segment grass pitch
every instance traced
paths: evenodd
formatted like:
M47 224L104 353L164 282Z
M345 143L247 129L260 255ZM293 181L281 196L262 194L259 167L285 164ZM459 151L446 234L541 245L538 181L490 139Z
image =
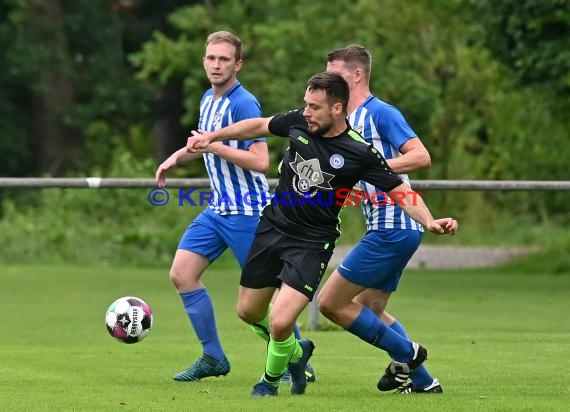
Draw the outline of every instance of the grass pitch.
M387 355L343 331L302 331L317 344L312 363L317 373L317 382L309 385L305 396L291 397L288 387L282 386L278 398L254 399L248 395L263 372L266 345L234 315L239 272L234 264L224 258L203 276L214 302L220 335L233 369L227 377L206 379L196 383L175 383L170 376L191 363L201 352L178 297L168 280L168 268L37 266L0 266L0 411L249 411L262 410L337 411L373 410L416 411L498 410L505 411L567 410L570 397L570 323L568 319L570 296L570 272L551 275L528 273L524 268L442 272L410 271L404 275L398 293L393 296L390 307L415 339L429 349L428 370L443 383L444 395L417 395L405 397L377 392L375 385L388 361ZM109 337L104 325L105 310L114 299L124 295L137 295L149 303L155 315L154 329L143 342L133 345L120 344Z

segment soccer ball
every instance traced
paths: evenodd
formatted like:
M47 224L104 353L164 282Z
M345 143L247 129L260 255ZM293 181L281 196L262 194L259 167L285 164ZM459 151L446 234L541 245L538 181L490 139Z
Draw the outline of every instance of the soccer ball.
M131 344L139 342L143 339L150 333L153 322L153 316L150 307L140 298L129 296L116 299L107 310L105 318L106 327L109 333L113 338L122 343Z

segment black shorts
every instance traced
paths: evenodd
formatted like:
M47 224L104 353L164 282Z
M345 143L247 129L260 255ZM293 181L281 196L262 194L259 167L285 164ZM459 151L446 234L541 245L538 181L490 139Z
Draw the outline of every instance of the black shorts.
M307 296L311 301L317 289L334 250L334 242L310 242L290 237L280 232L262 218L256 232L255 237L242 271L240 285L248 288L257 289L268 287L280 288L282 282Z

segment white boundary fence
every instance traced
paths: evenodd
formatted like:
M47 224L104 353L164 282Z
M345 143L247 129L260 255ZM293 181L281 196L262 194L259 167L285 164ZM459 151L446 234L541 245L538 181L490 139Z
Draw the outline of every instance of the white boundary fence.
M0 188L153 188L157 186L153 178L106 178L96 177L74 178L51 178L29 177L0 177ZM570 181L506 180L418 180L412 181L413 189L464 190L487 190L508 191L531 190L570 190ZM202 188L209 187L209 182L207 178L177 179L167 179L167 187L174 188ZM277 179L269 179L269 184L274 188L277 183Z
M94 188L156 188L156 181L151 178L106 178L96 177L74 178L41 178L37 177L13 178L0 177L0 188ZM414 190L431 189L464 191L471 190L518 191L532 190L537 191L570 191L570 181L538 181L530 180L522 181L500 180L418 180L411 182ZM191 179L167 179L167 188L202 188L209 187L209 181L205 178L195 178ZM309 329L313 330L318 327L319 312L316 303L316 296L311 303L309 309ZM275 188L278 179L269 179L270 186Z

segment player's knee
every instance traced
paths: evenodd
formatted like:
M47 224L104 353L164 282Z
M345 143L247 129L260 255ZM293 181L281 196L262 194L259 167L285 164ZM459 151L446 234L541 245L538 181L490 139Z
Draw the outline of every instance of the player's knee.
M270 316L270 327L271 335L275 340L280 341L286 340L291 334L293 329L293 323L288 319Z
M199 278L187 273L180 269L176 268L172 268L169 274L171 282L177 290L193 290L200 287Z
M261 317L256 309L246 303L242 302L238 302L236 309L236 313L239 318L243 321L249 324L253 324L259 322L264 319L262 314Z
M182 287L183 283L183 278L182 274L179 270L172 268L170 271L169 275L171 283L173 284L176 289L180 289Z
M319 310L323 315L329 319L335 319L338 308L338 305L334 304L326 295L321 293L317 298L317 302Z

